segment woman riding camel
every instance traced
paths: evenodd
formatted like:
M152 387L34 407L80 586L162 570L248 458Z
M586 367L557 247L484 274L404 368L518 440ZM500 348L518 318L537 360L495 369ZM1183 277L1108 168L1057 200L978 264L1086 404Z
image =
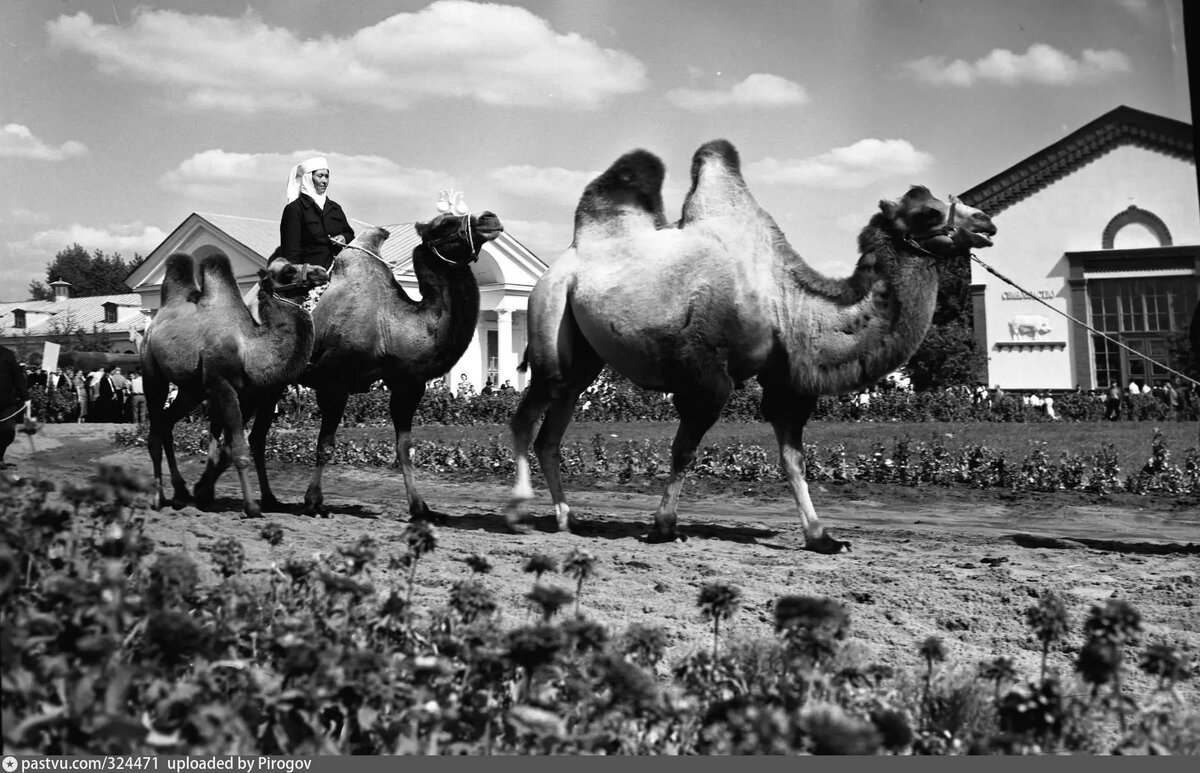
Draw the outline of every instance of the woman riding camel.
M293 167L287 181L287 203L283 210L280 225L280 242L283 257L295 264L313 264L329 269L335 256L343 246L353 240L355 233L340 205L325 195L330 179L329 165L324 157L313 157Z

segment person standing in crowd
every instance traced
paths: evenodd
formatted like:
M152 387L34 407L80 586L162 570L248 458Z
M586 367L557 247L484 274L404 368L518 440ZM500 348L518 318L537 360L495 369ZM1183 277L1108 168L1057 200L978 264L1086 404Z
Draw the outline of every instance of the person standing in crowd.
M324 157L314 157L296 165L289 174L286 193L288 201L282 212L280 227L280 242L283 257L293 263L299 264L308 263L330 268L333 259L343 246L353 240L355 235L341 206L326 195L330 179L329 165Z
M1135 402L1134 397L1140 395L1142 391L1137 382L1131 378L1124 394L1124 400L1126 411L1126 420L1133 420L1135 411Z
M485 382L485 384L481 392L482 395L488 396L492 395L493 391L492 381L490 377L488 377Z
M88 419L91 402L89 393L87 377L82 369L78 369L74 371L71 382L75 392L77 401L79 405L79 414L78 423L85 423Z
M457 389L457 397L461 399L474 396L476 391L473 385L467 378L467 374L464 373L460 375L460 380Z
M514 390L509 380L505 380L503 384L499 388L499 392L510 392Z
M1122 390L1118 383L1115 381L1109 385L1105 395L1105 410L1104 419L1111 421L1118 421L1120 418L1122 399Z
M127 420L126 417L129 406L128 395L129 397L128 380L124 375L120 367L113 367L111 373L114 389L114 403L112 419L113 422L123 422Z
M97 395L94 405L94 421L101 423L110 423L114 421L116 390L111 374L111 367L103 367L97 386Z
M26 374L19 365L14 352L5 346L0 345L0 469L8 469L14 466L4 462L4 455L16 436L16 424L29 398L29 392Z
M131 412L131 418L133 422L139 425L145 423L147 419L146 402L142 377L139 370L133 370L129 379L129 385Z

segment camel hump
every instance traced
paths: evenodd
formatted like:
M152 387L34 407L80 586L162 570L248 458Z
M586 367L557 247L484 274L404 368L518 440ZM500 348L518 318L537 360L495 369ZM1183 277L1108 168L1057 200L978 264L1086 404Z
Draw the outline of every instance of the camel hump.
M735 173L740 177L740 155L732 143L725 139L715 139L701 145L694 154L691 173L693 184L705 164L716 162L721 164L729 171Z
M740 170L740 156L733 144L724 139L716 139L705 143L694 153L691 171L691 187L685 199L680 223L683 228L693 222L706 219L733 216L741 218L747 223L765 223L772 228L776 227L772 218L760 208L750 193Z
M638 149L623 155L585 188L576 211L576 232L591 223L603 223L620 218L631 212L642 217L649 215L649 221L655 229L666 226L661 190L665 175L665 166L657 156L643 149Z
M358 234L349 246L363 248L372 252L378 253L383 244L390 236L390 232L383 227L373 226L365 229Z
M238 288L230 260L224 253L216 252L204 257L200 264L200 294L203 299L211 299L218 296L225 297L231 293L240 300L241 294Z
M162 306L178 301L195 302L199 294L199 289L195 281L194 260L190 254L178 252L169 255L165 263L165 272L160 291L160 302Z

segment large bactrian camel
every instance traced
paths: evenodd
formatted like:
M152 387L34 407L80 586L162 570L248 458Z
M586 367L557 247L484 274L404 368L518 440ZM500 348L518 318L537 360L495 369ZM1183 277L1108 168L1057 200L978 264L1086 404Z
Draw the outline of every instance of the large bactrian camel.
M240 478L246 516L258 517L262 508L251 498L246 470L251 460L243 427L243 412L250 412L261 395L293 380L307 364L313 343L313 319L298 303L311 288L328 282L328 272L316 265L294 265L281 258L270 261L266 270L259 270L258 323L243 302L227 256L219 253L205 257L200 264L201 285L195 284L193 256L178 252L168 257L161 292L161 307L143 339L141 359L150 428L148 443L157 489L157 506L165 506L161 464L163 451L166 455L177 504L191 499L177 466L173 446L173 426L195 406L208 399L211 434L209 460L195 490L197 505L211 505L215 482L231 459ZM274 504L263 470L259 464L259 483L265 504ZM178 386L177 399L163 409L170 382Z
M641 149L624 155L585 188L576 212L574 242L537 282L529 301L529 343L525 354L533 378L511 422L517 477L507 515L510 527L523 531L527 501L532 498L528 452L534 423L546 412L534 446L553 501L559 530L570 530L575 521L563 494L559 446L578 399L606 363L644 389L672 393L681 421L672 446L672 469L649 536L652 541L676 540L678 499L687 466L736 385L755 376L763 388L762 413L774 427L784 470L803 524L807 550L834 553L850 546L826 533L812 505L805 479L801 434L819 395L845 392L871 383L905 362L921 343L931 322L938 284L938 262L989 245L996 228L986 214L956 201L948 205L915 186L897 202L884 201L859 236L860 258L852 276L836 281L813 271L793 249L771 217L759 207L742 178L737 151L728 141L716 140L701 146L693 157L690 188L677 226L668 228L660 193L665 170L659 158Z
M310 365L299 381L315 390L321 417L314 474L305 496L304 512L316 514L325 513L321 476L334 451L336 434L350 393L364 391L381 378L390 392L390 412L395 431L395 453L404 477L410 514L416 518L436 517L417 492L411 459L411 424L428 380L444 375L463 354L475 333L481 294L469 264L477 261L481 247L504 231L499 219L490 211L474 215L441 214L428 223L415 224L421 242L413 250L413 266L422 300L414 302L394 279L390 267L375 256L389 234L382 228L368 228L335 258L329 286L312 312L317 334ZM251 434L252 447L260 430L265 434L271 416L258 416Z

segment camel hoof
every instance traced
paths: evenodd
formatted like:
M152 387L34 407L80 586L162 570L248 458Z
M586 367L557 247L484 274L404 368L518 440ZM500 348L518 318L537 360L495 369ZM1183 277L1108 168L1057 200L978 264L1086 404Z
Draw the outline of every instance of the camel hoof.
M824 554L837 554L845 550L845 552L851 552L851 547L848 541L839 540L832 537L827 533L823 533L818 539L806 542L803 550Z
M317 518L327 518L331 517L331 512L329 508L321 504L316 505L306 505L300 509L300 514L305 516Z
M287 506L283 503L273 496L270 496L261 498L260 503L262 509L269 512L287 512Z
M255 519L259 519L263 518L262 512L256 508L252 510L246 508L243 512L242 519L244 520Z
M426 508L418 513L410 513L410 522L425 522L434 525L446 525L449 521L449 515Z
M671 533L664 533L657 530L652 530L645 538L645 542L652 544L675 543L681 543L686 541L687 537L677 532Z
M510 511L505 517L506 524L509 531L514 534L524 535L532 532L532 527L530 526L528 517L520 513L515 513Z

